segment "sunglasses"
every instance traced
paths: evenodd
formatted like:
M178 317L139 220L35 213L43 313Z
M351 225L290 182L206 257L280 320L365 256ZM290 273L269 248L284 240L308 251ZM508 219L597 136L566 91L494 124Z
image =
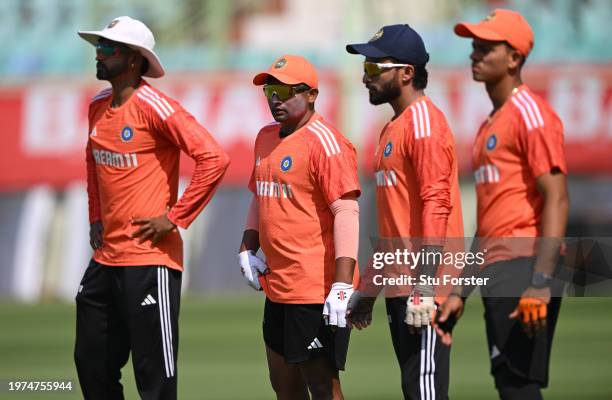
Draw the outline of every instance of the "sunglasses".
M386 63L364 62L364 70L365 74L371 77L377 76L381 74L384 69L388 69L392 68L409 66L410 64Z
M96 53L106 57L110 57L117 56L128 51L124 47L108 43L99 43L95 45Z
M273 96L276 95L280 101L284 102L293 97L298 93L306 91L310 89L307 85L302 84L295 86L291 86L279 84L267 84L263 86L263 90L265 95L268 100L272 100Z

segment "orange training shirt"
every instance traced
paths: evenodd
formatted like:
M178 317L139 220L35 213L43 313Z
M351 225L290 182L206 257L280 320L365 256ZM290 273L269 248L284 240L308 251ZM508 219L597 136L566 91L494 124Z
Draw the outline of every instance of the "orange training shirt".
M560 119L548 104L525 85L521 85L513 91L509 99L486 121L482 124L476 138L473 150L473 167L476 184L477 200L477 237L491 238L514 237L533 238L541 235L541 222L543 203L543 196L537 191L536 178L556 168L567 175L563 144L563 127ZM533 245L526 245L519 243L503 245L501 241L495 244L496 249L489 249L487 263L525 256L535 256L534 241L528 241ZM486 240L483 244L493 242Z
M304 126L284 138L279 137L280 123L271 123L260 130L255 143L255 164L248 187L258 199L259 215L259 240L271 273L259 278L266 295L273 302L300 304L323 304L335 277L336 264L333 237L333 226L334 218L329 206L344 195L353 192L360 195L355 148L341 133L319 115L315 113ZM355 268L355 284L359 269Z
M423 96L404 110L401 115L387 123L380 135L375 154L376 197L379 232L382 240L391 240L387 243L399 243L393 239L415 239L418 244L443 244L445 238L454 238L451 243L446 243L445 251L461 251L464 235L458 175L458 167L453 136L444 115L427 96ZM411 288L406 286L387 286L385 292L386 297L408 296ZM412 274L405 268L400 266L384 272L386 277L392 277L401 274ZM438 273L450 273L455 275L461 272L453 267L438 269ZM364 284L371 287L371 276ZM418 247L411 250L418 251Z
M212 137L179 103L153 88L143 80L139 87L124 104L115 108L111 107L112 88L105 89L93 98L89 110L89 137L86 152L88 182L89 214L90 223L101 220L104 228L103 246L95 251L93 258L99 263L112 266L164 265L182 271L182 240L177 229L172 230L153 248L150 239L141 244L130 236L140 227L131 223L132 219L156 217L166 213L171 222L186 229L210 200L229 163L229 158ZM177 201L180 150L187 153L196 163L191 182L181 198Z

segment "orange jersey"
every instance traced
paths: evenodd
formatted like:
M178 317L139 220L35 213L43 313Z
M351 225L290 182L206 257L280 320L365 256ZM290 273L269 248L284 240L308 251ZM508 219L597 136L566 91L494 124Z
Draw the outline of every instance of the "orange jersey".
M351 191L361 194L357 173L356 150L345 137L318 114L314 114L308 123L290 135L283 138L279 136L280 124L274 123L265 126L258 134L255 145L255 165L248 187L258 199L260 244L271 272L260 279L267 297L274 302L301 304L320 304L324 302L334 280L336 264L333 237L333 226L334 218L329 205Z
M489 238L514 237L537 237L541 235L541 217L543 205L543 198L536 188L536 178L556 168L566 175L567 171L563 146L563 126L558 116L546 102L528 89L527 85L522 85L514 90L510 98L480 127L473 150L473 167L475 176L477 196L477 232L475 236ZM487 263L518 257L536 255L534 246L521 245L511 251L507 247L488 254Z
M381 133L375 154L375 167L377 211L380 236L384 239L405 238L418 239L419 244L439 244L446 238L462 238L464 234L458 177L458 165L455 151L454 138L444 115L425 95L404 110L402 114L387 124ZM410 287L393 286L386 289L386 297L403 296L409 294ZM392 276L402 273L411 273L402 268L387 272L385 276ZM448 252L455 248L457 243L462 243L462 239L454 239Z
M428 97L421 97L398 117L387 124L381 133L375 154L375 166L377 211L380 236L387 238L431 238L464 237L458 177L458 166L455 151L454 139L444 115L431 101Z
M122 106L111 108L112 89L108 88L94 97L89 109L89 137L86 153L88 179L89 215L90 222L101 221L104 228L103 247L95 251L93 258L99 263L114 266L153 265L164 265L182 271L182 240L177 229L172 230L153 248L149 240L141 244L130 236L140 227L131 223L132 219L155 217L166 213L171 221L182 228L187 228L211 198L229 162L229 158L204 128L179 104L143 81L139 87ZM192 180L179 201L177 202L180 150L185 152L197 162Z

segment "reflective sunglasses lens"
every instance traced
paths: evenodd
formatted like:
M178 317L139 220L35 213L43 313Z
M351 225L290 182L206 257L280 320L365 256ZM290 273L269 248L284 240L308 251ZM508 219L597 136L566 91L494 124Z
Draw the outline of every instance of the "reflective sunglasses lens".
M376 63L366 62L364 62L364 72L369 76L376 76L381 74L382 70Z
M264 92L266 97L271 100L274 94L282 101L286 101L294 95L293 87L282 85L265 85L264 88Z
M112 56L118 54L119 52L117 47L103 44L97 44L95 47L97 52L103 55L104 56Z

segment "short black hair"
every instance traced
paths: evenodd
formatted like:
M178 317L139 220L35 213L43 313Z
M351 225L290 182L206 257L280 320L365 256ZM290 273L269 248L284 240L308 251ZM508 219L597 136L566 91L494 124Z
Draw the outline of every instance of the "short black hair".
M149 68L149 62L147 58L143 57L143 60L140 67L140 72L141 76L146 74L146 73Z
M422 90L426 88L428 83L428 72L426 68L426 64L414 64L397 59L393 58L389 58L395 63L404 64L408 64L413 66L414 70L414 76L412 80L412 85L415 90Z
M422 90L426 88L428 83L428 72L425 64L421 64L417 65L413 65L415 71L414 76L412 82L412 86L417 90Z

